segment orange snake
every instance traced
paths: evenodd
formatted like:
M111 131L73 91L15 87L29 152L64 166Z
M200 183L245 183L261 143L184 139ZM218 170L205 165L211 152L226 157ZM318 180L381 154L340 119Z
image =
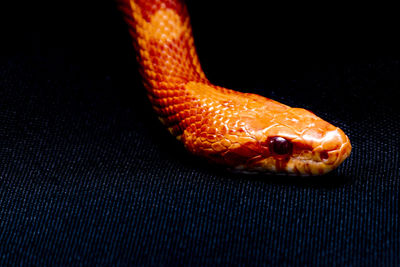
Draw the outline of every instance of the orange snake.
M305 109L291 107L258 95L230 90L210 83L201 68L194 44L187 8L181 0L119 0L119 8L123 13L133 37L141 72L149 98L160 120L177 139L193 154L204 157L214 163L225 165L235 170L246 172L256 172L260 171L298 175L321 175L338 167L351 153L351 145L349 139L342 130L328 123Z

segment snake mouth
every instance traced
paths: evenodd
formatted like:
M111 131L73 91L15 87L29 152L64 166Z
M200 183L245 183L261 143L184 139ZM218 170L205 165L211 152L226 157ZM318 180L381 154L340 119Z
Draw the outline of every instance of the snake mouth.
M251 164L245 164L234 167L231 171L249 174L259 173L279 175L300 176L317 176L326 174L337 168L345 159L349 157L352 148L350 142L345 142L337 149L328 150L326 151L314 152L312 157L310 156L295 156L278 158L274 157L261 158Z

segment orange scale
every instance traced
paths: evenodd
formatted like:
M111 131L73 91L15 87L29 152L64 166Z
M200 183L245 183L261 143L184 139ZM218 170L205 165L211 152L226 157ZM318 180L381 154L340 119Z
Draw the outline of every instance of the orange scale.
M215 127L209 127L208 132L208 134L213 135L217 134L215 133L217 132Z
M215 152L219 152L227 150L226 149L225 145L224 147L220 142L216 142L212 144L211 147Z

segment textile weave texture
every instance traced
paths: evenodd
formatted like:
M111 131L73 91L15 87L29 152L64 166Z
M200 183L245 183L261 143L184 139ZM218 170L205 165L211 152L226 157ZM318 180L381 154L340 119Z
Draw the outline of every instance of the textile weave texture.
M13 7L7 29L3 33L5 44L1 54L0 83L0 265L188 265L244 264L249 265L298 265L395 266L400 264L400 204L400 116L396 92L399 88L400 58L392 55L371 55L367 39L355 39L351 26L330 25L324 13L318 17L324 31L309 26L315 24L303 20L307 15L292 8L266 14L255 6L229 5L230 1L189 1L188 5L200 60L210 80L225 87L260 94L292 106L307 108L345 131L354 145L352 154L337 171L325 176L312 178L234 174L191 156L163 127L154 114L141 82L129 33L113 1L95 5L70 2L50 7L36 3L23 9ZM283 10L278 6L268 6L272 10Z

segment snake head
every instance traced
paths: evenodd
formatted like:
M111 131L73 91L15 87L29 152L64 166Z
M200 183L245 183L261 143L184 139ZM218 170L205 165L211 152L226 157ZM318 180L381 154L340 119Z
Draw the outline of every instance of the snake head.
M203 104L208 111L196 116L196 122L191 124L184 132L182 140L188 150L195 154L206 158L215 163L222 164L236 171L243 172L267 172L294 175L319 175L324 174L338 167L349 155L351 151L351 147L349 139L342 130L325 121L309 111L299 108L293 108L264 97L252 94L235 95L228 100L222 93L201 85L195 95L208 93L207 102ZM193 86L192 90L198 88Z
M289 108L275 115L271 123L263 129L253 128L254 136L258 143L252 143L242 144L244 146L252 147L253 151L257 151L258 155L246 161L246 163L238 165L237 169L265 171L277 173L284 173L294 175L322 175L336 168L350 155L351 149L351 145L349 139L342 130L323 120L311 112L304 109L296 108ZM257 125L257 121L249 125L249 132L251 132L252 125Z

